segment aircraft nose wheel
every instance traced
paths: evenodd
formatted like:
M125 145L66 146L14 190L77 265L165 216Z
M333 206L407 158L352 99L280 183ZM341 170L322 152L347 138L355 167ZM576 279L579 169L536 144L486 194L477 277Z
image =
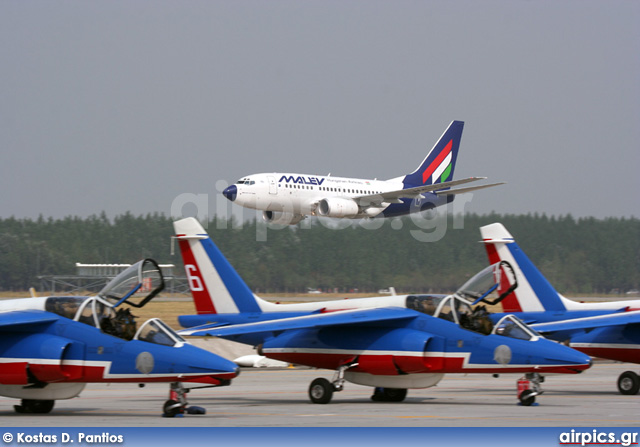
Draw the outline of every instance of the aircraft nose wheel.
M535 404L536 396L537 396L543 393L539 384L544 381L544 377L537 373L528 373L522 378L517 381L518 389L518 398L521 406L531 406Z
M181 382L173 382L170 386L169 398L163 406L163 417L169 417L182 416L185 412L188 414L206 414L206 410L202 407L194 406L188 407L188 403L184 395L190 391L184 388Z
M519 398L521 406L530 406L534 404L537 393L531 390L525 390L520 394Z
M620 393L626 395L633 395L637 394L640 390L640 376L632 371L626 371L619 376L618 381L618 388Z

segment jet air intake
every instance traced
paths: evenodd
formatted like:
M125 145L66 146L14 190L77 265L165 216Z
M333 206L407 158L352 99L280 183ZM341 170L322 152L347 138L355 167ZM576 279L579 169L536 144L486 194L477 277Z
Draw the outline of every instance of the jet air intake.
M327 198L320 201L318 205L318 214L325 217L334 217L338 218L347 217L355 217L359 212L359 206L354 200L341 198Z

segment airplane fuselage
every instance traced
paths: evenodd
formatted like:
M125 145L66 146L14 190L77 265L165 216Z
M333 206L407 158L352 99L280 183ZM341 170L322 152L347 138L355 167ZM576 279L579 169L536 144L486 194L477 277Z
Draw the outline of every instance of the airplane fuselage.
M377 200L374 196L368 201L361 197L381 195L391 191L402 190L405 186L400 178L388 180L364 179L289 173L262 173L248 176L241 179L235 184L225 189L223 195L233 202L243 207L267 212L286 213L293 216L326 215L328 217L366 218L399 216L428 209L445 204L454 198L450 196L440 197L432 193L424 193L419 197L412 200L406 198L387 202L381 198ZM335 209L321 210L322 201L336 202Z
M591 356L626 362L640 363L640 300L590 302L586 303L574 301L560 295L531 261L502 224L495 223L481 228L482 238L485 244L490 263L504 261L513 266L519 289L508 296L501 302L504 312L514 314L550 338L564 343ZM499 313L493 318L499 318Z
M356 318L351 326L291 330L280 333L255 333L231 336L219 335L230 340L260 347L258 353L274 360L320 368L336 370L345 365L354 364L345 373L345 379L351 382L369 386L399 388L425 388L436 385L446 373L515 373L530 372L534 364L537 372L558 373L576 373L589 367L588 360L576 353L575 362L568 364L553 359L567 358L567 351L565 347L541 338L524 340L495 334L479 333L462 327L456 322L418 312L410 322L391 322L384 327L359 324ZM407 308L408 304L430 299L445 300L440 309L446 306L446 295L398 295L393 296L292 304L274 304L258 299L262 312L179 316L181 326L188 327L210 324L222 326L262 322L352 310L386 308L390 309ZM423 308L416 303L415 310Z
M366 179L292 173L263 173L246 176L226 188L222 193L226 198L241 206L262 211L264 220L269 223L295 225L307 216L316 216L353 219L400 216L431 209L452 202L455 195L498 185L499 183L454 189L452 187L483 179L477 176L453 181L455 166L464 124L460 121L453 121L416 169L408 174L388 180Z
M568 330L545 334L548 338L562 342L566 342L569 346L590 356L624 362L640 363L640 329L630 325L613 325L606 327L602 327L586 330ZM640 308L640 302L590 303L575 303L585 306L584 310L578 310L530 312L521 312L516 315L529 324L547 323L559 321L573 320L625 313L626 306L635 309ZM497 314L492 315L494 319L498 319L503 314Z
M137 335L134 339L124 339L104 332L93 324L93 316L88 308L83 321L71 319L47 310L56 307L61 314L70 303L83 305L83 297L45 297L0 301L0 318L10 319L10 323L3 325L0 340L0 395L24 399L52 400L72 398L81 392L86 383L105 382L130 382L134 383L192 381L211 384L220 384L237 376L236 366L225 359L186 343L172 339L169 334L151 330Z

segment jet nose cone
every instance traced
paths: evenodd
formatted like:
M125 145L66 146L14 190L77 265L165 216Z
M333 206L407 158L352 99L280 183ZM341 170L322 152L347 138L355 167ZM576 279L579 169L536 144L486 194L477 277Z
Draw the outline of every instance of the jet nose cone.
M557 347L562 349L556 352L556 355L553 355L547 358L549 362L561 365L564 364L565 372L574 373L578 373L590 368L592 365L592 360L590 356L564 345L557 345Z
M236 185L232 185L228 187L221 193L227 198L227 199L233 202L236 199L237 195L237 187Z
M207 371L210 375L230 379L238 376L240 372L238 365L231 361L214 354L205 351L205 353L200 353L198 360L190 364L190 367L202 371Z

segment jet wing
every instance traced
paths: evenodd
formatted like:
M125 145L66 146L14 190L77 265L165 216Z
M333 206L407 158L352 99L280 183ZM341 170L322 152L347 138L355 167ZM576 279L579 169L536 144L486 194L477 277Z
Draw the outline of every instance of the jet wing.
M624 312L597 316L573 319L554 322L540 323L529 325L542 334L554 332L569 331L586 330L604 327L624 325L640 325L640 311L632 311L628 312Z
M318 328L331 326L354 325L377 323L415 319L419 314L415 311L408 309L394 307L392 308L375 308L347 310L316 314L251 323L232 325L220 327L189 329L178 331L181 336L214 336L221 337L241 335L280 332L289 330Z
M441 191L436 191L435 194L439 195L452 195L466 193L482 189L500 185L505 184L505 182L499 182L495 183L481 185L462 188L452 189Z
M439 195L446 195L455 194L472 191L478 189L485 188L502 184L503 183L497 183L469 188L462 188L458 190L452 190L440 191L455 186L464 184L480 180L486 179L486 177L471 177L464 179L458 180L397 190L376 194L366 195L353 198L361 207L379 206L383 203L400 203L402 198L413 199L420 197L423 193L430 192L434 192Z
M59 317L44 311L32 310L30 311L10 311L0 313L0 332L29 332L37 330L37 326L50 324L59 320Z

